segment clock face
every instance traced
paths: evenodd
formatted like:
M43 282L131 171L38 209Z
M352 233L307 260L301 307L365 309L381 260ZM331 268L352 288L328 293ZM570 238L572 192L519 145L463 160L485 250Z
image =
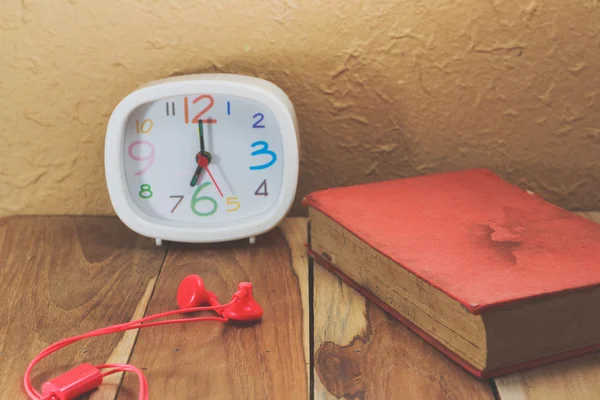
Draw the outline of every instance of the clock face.
M132 112L127 120L124 140L123 153L127 186L130 197L143 213L159 219L174 221L194 226L246 219L267 211L278 199L282 185L283 157L281 135L276 119L270 109L259 102L241 97L212 93L200 93L190 95L167 97L141 105Z

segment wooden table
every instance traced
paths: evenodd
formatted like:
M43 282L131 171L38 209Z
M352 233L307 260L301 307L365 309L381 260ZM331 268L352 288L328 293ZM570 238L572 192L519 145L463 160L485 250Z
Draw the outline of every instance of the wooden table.
M306 219L287 219L279 228L259 238L254 246L245 241L214 245L167 244L161 247L125 228L118 219L110 217L10 217L0 221L0 399L26 399L21 382L25 366L41 349L62 338L175 308L175 292L182 277L195 272L203 277L207 286L225 303L236 289L238 281L253 281L255 296L264 309L263 322L248 326L203 322L156 327L95 338L73 344L45 360L34 371L35 386L83 362L99 363L131 363L142 369L149 382L151 399L443 399L600 399L600 355L595 354L494 380L477 380L318 265L314 265L305 257ZM138 399L136 376L112 375L89 399ZM600 223L600 212L586 214Z

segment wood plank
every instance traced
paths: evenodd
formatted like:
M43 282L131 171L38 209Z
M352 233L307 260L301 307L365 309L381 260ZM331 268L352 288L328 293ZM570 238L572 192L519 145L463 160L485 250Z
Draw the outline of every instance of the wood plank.
M495 379L499 396L503 400L548 400L569 399L573 400L596 399L600 398L600 352L544 366ZM596 222L600 223L600 212L579 212L578 214Z
M314 322L315 374L314 391L315 399L360 398L453 399L494 399L489 382L476 379L398 322L315 262L314 269Z
M308 258L306 250L307 236L307 218L288 218L280 224L280 228L287 242L290 249L293 269L299 283L302 308L302 321L303 343L306 371L307 377L310 377L310 338L309 321L311 311L309 301L309 283ZM308 394L310 391L310 380L306 379Z
M565 399L574 400L597 400L600 396L600 353L595 353L584 356L545 366L495 379L498 392L501 400L561 400Z
M0 325L0 399L26 398L21 380L26 366L39 351L58 340L112 324L125 322L132 318L135 310L146 308L141 302L145 291L159 272L166 249L156 247L151 240L143 238L126 228L117 218L105 217L14 217L0 220L0 321L5 322ZM123 334L115 334L76 343L56 353L40 363L34 370L33 383L38 390L43 382L83 362L104 363L123 339ZM132 340L119 346L119 356L112 356L116 360L128 359ZM112 386L104 385L101 390L110 392Z
M308 395L303 336L300 279L295 275L290 248L279 229L257 237L257 244L251 245L246 241L217 244L191 245L173 244L166 259L148 310L148 314L174 309L176 290L181 280L191 272L202 276L208 289L216 293L222 302L227 302L241 280L253 282L255 297L265 310L262 322L248 326L210 322L201 322L157 327L141 331L130 363L143 369L148 379L151 399L233 399L250 398L273 399L306 399ZM118 399L137 399L138 388L135 376L126 376Z
M106 360L106 364L127 364L133 350L139 331L139 329L124 332L123 336ZM100 390L93 391L89 397L90 400L110 400L115 399L120 385L124 377L124 373L117 373L103 378L103 383ZM149 281L145 291L138 303L130 320L136 320L144 317L149 302L156 283L157 277L152 277Z

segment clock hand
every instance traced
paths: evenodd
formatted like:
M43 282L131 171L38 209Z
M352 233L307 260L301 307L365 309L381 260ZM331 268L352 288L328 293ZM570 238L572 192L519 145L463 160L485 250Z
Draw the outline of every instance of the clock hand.
M216 187L218 191L221 196L221 197L225 197L224 196L220 188L216 182L213 176L208 167L207 165L205 168L209 175L212 181Z
M193 188L196 184L202 169L206 169L213 183L222 197L224 196L220 188L209 169L208 166L213 156L208 152L206 152L203 131L203 124L200 119L198 122L198 127L200 147L200 152L197 154L196 159L198 166L190 184Z
M189 186L195 187L201 173L202 169L206 167L210 161L211 155L205 151L205 147L203 131L203 124L201 120L199 120L198 123L199 134L200 152L197 154L196 159L198 165ZM208 159L205 163L204 159Z
M207 151L204 156L200 152L196 156L196 161L198 166L190 183L190 186L194 187L198 180L202 170L205 169L208 171L208 165L212 158L211 154ZM219 187L215 183L215 186Z
M200 153L197 154L197 159L198 167L190 185L193 186L197 183L198 177L201 172L203 168L207 171L213 183L222 197L224 196L219 186L216 182L213 176L208 167L212 157L210 153L205 151L205 147L203 131L203 124L201 120L198 120L198 125L200 148Z
M223 171L220 167L218 163L214 163L210 162L210 171L215 179L219 184L222 193L227 193L231 196L235 196L235 192L231 188L226 176L225 176Z
M195 186L198 180L200 175L203 168L202 166L198 165L192 179L190 183L190 186L193 187Z
M203 131L203 124L201 120L200 119L198 123L199 131L200 151L201 156L206 157L205 147Z

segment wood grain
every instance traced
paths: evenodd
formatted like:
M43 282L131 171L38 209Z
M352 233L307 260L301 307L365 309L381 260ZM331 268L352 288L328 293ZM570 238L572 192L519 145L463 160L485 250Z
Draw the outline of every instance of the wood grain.
M600 353L595 353L580 357L522 372L495 379L499 395L501 400L596 400L600 398Z
M424 341L399 322L389 316L376 306L367 301L363 297L315 262L314 269L314 318L315 378L314 389L315 399L343 398L348 399L390 399L395 398L418 399L494 399L489 382L476 379Z
M311 310L309 302L309 283L308 258L306 250L307 236L307 218L287 218L279 226L287 242L290 249L292 265L295 274L298 280L301 298L302 310L302 323L303 343L306 371L307 377L310 376L310 337L309 322ZM310 390L310 382L307 378L307 394Z
M281 228L259 238L256 246L241 242L215 245L174 245L166 259L164 272L155 285L166 250L130 231L115 218L91 217L21 217L0 219L0 321L0 390L0 400L25 398L21 381L24 370L30 359L47 345L68 336L143 316L150 300L149 314L174 308L176 289L181 278L190 273L199 273L223 301L227 301L240 280L255 282L255 295L266 311L263 322L252 326L223 326L213 322L155 328L140 332L139 341L135 331L81 342L62 350L45 361L34 370L34 382L37 387L44 381L82 362L127 362L135 345L131 362L144 369L150 384L151 398L210 399L266 398L307 399L309 385L309 306L307 261L304 246L306 235L305 218L289 219L282 223ZM345 398L401 398L493 399L488 382L476 380L320 266L314 265L314 394L316 399ZM574 399L597 399L600 392L600 353L586 356L495 379L501 400ZM114 376L90 397L95 400L113 399L120 383L120 376ZM119 394L120 399L137 399L137 381L128 375ZM600 223L600 213L580 213Z
M0 220L0 322L0 399L14 399L25 398L22 382L23 373L30 360L46 346L61 339L111 324L120 323L130 320L136 309L146 308L140 302L147 287L158 274L165 252L165 248L156 248L151 240L145 239L129 230L117 218L91 217L14 217ZM34 369L33 384L39 389L42 382L84 362L104 363L123 337L122 333L79 342L62 350L43 361ZM126 359L130 353L133 340L119 347L120 359ZM111 385L105 385L101 390L111 390Z
M600 398L600 353L596 353L540 367L530 370L495 379L496 386L501 400L557 400L561 399L580 400L595 400ZM593 221L600 223L600 212L580 212L579 214Z
M295 275L290 248L279 229L257 237L257 244L251 245L246 241L205 245L172 245L165 262L148 310L148 315L174 308L176 291L180 281L187 275L193 273L202 276L208 289L216 293L222 302L227 302L241 280L253 282L255 297L265 310L262 322L250 326L205 322L157 327L141 331L130 362L143 369L148 379L152 399L240 399L244 398L279 399L306 399L308 386L303 341L303 323L300 284L300 279ZM118 399L137 399L137 382L135 376L126 376Z
M122 337L109 356L106 361L107 364L127 364L135 344L140 329L125 331ZM103 378L103 383L100 390L96 390L89 396L90 400L110 400L115 399L120 385L124 377L124 373L117 373ZM152 277L149 281L145 291L138 303L130 320L136 320L144 317L148 305L158 277Z

